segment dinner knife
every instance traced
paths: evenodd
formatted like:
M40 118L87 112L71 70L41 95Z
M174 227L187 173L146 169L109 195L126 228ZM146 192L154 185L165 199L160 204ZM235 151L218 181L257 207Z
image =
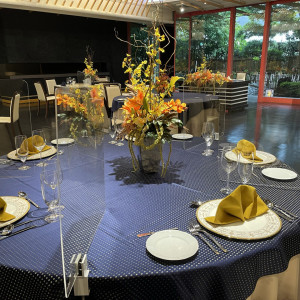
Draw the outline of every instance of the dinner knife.
M151 235L155 233L156 232L149 232L145 233L137 234L137 237L142 237ZM171 228L169 229L165 229L168 230L178 230L178 228Z

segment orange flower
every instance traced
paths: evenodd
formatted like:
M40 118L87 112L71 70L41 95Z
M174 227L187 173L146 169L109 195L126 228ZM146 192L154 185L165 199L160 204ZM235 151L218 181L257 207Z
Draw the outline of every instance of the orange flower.
M143 91L141 91L139 90L137 95L135 97L131 98L130 98L126 101L122 107L122 108L130 113L132 112L132 108L135 112L139 110L143 103L144 95Z

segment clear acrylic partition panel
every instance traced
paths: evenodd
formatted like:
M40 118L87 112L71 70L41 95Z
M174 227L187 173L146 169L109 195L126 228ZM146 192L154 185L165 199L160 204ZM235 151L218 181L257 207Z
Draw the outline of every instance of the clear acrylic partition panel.
M57 147L58 155L62 172L62 181L60 187L60 205L64 207L61 212L62 216L61 221L61 235L63 267L63 273L65 285L65 296L68 297L76 278L76 273L70 266L70 262L73 256L81 253L82 255L87 254L88 260L88 251L103 215L105 207L104 186L104 155L103 150L104 126L106 117L103 96L103 85L90 86L88 85L78 84L64 87L56 88L56 137L52 143Z

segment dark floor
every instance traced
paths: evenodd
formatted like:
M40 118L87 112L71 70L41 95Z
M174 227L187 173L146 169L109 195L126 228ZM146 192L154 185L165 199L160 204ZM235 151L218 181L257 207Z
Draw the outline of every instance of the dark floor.
M248 107L242 111L229 112L226 116L226 122L225 133L226 137L229 142L237 142L241 139L246 139L256 143L261 150L271 153L281 160L291 166L300 174L300 106L279 105L265 104L256 104L256 96L249 96L248 103ZM29 136L31 132L31 128L55 128L54 110L46 120L44 116L45 111L43 108L39 116L37 116L37 107L20 107L21 125L25 134ZM3 155L12 150L8 134L4 125L0 123L0 155ZM9 108L0 103L0 116L9 115ZM53 136L48 136L48 140L54 138ZM30 124L30 113L32 122Z

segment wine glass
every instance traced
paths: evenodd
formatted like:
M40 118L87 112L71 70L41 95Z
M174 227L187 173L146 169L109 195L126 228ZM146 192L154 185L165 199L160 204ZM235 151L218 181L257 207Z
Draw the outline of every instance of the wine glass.
M116 132L117 137L118 137L120 133L121 133L123 129L122 128L122 123L120 123L120 121L118 122L115 117L114 120L114 124ZM120 141L115 144L118 146L122 146L125 144ZM123 141L123 138L122 139Z
M243 184L247 184L249 181L251 177L253 172L254 158L254 152L244 153L242 155L241 151L238 155L238 172L242 181ZM243 155L244 154L247 158L244 158Z
M202 155L206 156L210 156L213 154L214 150L211 150L210 147L212 145L214 137L214 126L213 122L209 122L209 121L203 123L202 133L202 137L204 138L206 145L206 150L203 151Z
M222 151L221 156L221 166L225 171L227 174L227 183L226 187L222 188L220 191L224 194L228 195L229 194L233 191L230 187L229 184L230 173L235 170L235 169L237 166L237 158L235 153L231 151L236 147L232 146L225 146ZM227 158L229 153L231 155L233 156L232 159Z
M41 184L42 197L48 207L48 211L51 213L44 218L48 222L56 222L60 216L62 217L60 213L61 210L59 205L59 190L60 192L59 185L59 175L54 171L43 171L40 176Z
M40 154L40 160L42 160L42 158L41 153L46 144L46 142L43 130L41 129L37 129L32 131L32 143L35 149L36 148ZM43 167L44 163L43 162L39 162L41 163L36 164L36 166L41 167Z
M116 123L116 119L114 116L113 121L111 118L110 121L110 125L109 132L110 136L112 139L112 140L108 142L111 144L117 144L117 140L116 142L114 139L116 136L117 130Z
M17 135L19 136L15 136L15 140L16 154L19 158L23 164L22 166L17 169L21 170L28 170L30 167L26 165L26 162L29 151L28 148L28 141L26 135Z

